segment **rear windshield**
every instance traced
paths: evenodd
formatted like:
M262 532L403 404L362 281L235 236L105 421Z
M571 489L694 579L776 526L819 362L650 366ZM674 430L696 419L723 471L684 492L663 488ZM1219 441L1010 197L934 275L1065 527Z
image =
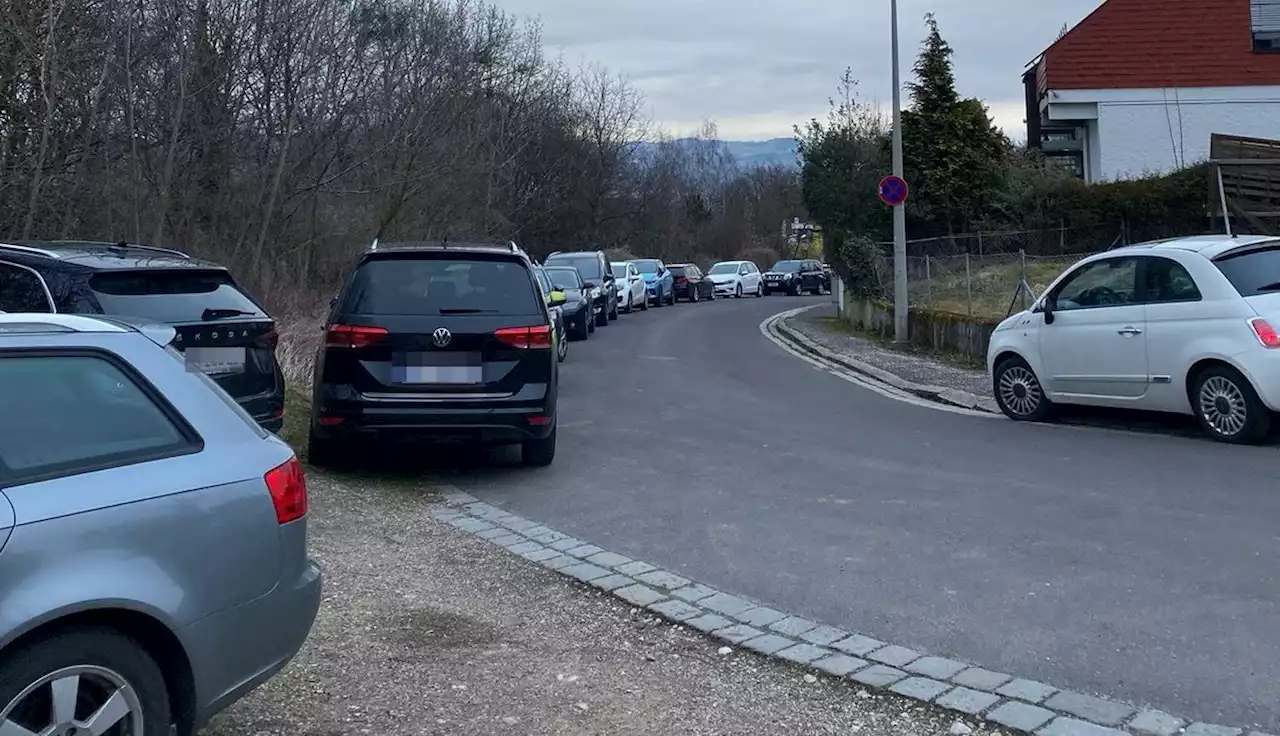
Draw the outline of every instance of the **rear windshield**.
M363 262L353 275L344 295L341 312L362 315L409 315L467 313L538 315L543 310L543 302L525 265L515 260L415 258L382 258Z
M1228 255L1213 262L1243 297L1247 297L1267 293L1280 293L1280 247L1270 247L1259 250L1254 250L1234 255Z
M151 269L135 271L112 271L95 274L89 279L89 285L105 314L140 318L169 323L199 322L210 319L225 319L241 317L262 318L268 317L257 304L235 284L227 272L219 270L191 270L169 271Z
M563 255L557 255L546 258L546 264L572 266L578 269L584 280L599 280L604 275L600 273L600 261L596 256L590 255L575 256Z
M581 289L581 281L578 271L574 270L559 268L561 269L548 269L547 273L553 284L559 289Z
M686 270L684 266L674 265L676 266L670 266L668 270L677 276L685 274Z
M796 272L801 269L803 262L796 260L789 260L785 261L780 261L775 264L771 270L775 272L779 272L783 273L790 272Z

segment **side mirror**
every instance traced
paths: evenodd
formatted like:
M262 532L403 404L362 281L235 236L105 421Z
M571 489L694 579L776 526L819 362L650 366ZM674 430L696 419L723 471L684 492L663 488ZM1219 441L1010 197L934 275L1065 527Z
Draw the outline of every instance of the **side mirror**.
M330 308L332 308L336 306L338 299L336 295L329 300L329 304Z
M596 288L597 285L591 281L583 281L583 289L589 289Z
M556 290L549 293L550 304L558 306L564 304L567 300L567 298L563 291Z
M1046 296L1033 308L1033 312L1039 312L1043 313L1043 319L1045 324L1052 324L1055 320L1054 313L1050 298Z

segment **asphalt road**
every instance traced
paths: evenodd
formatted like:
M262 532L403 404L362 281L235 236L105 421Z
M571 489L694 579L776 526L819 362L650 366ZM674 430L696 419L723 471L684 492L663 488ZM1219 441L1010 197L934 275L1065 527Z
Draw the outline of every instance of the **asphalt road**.
M764 339L757 325L771 314L817 300L771 297L668 307L625 317L573 347L562 372L559 457L548 470L524 470L502 463L446 473L449 480L487 501L612 550L667 567L705 583L829 624L1062 687L1108 696L1206 721L1280 731L1280 491L1276 485L1277 448L1230 447L1199 439L1076 427L1032 426L949 413L895 401L817 370Z

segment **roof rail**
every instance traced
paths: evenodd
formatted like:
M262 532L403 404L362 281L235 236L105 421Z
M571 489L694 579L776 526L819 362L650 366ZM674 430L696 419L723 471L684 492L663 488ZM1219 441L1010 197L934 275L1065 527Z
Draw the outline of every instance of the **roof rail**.
M175 249L139 244L131 244L126 241L120 241L108 246L109 249L130 250L138 250L169 254L188 259L192 257L186 253Z
M4 249L40 255L52 258L60 258L63 256L55 251L28 246L5 243L0 243L0 249Z

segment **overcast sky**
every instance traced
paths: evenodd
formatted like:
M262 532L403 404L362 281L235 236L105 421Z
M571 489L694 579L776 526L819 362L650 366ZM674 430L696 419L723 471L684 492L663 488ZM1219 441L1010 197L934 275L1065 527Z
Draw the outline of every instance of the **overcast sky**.
M748 140L790 136L792 125L824 114L844 67L852 67L863 98L891 109L889 0L495 0L507 12L541 18L547 50L572 64L597 62L628 78L645 96L650 118L671 133L694 133L704 119L714 120L723 139ZM1021 77L1024 65L1055 40L1064 24L1075 24L1099 4L1099 0L1054 0L1048 3L1007 0L899 0L903 77L905 81L924 35L923 15L934 11L943 35L953 46L959 93L987 102L997 123L1013 138L1025 138Z

